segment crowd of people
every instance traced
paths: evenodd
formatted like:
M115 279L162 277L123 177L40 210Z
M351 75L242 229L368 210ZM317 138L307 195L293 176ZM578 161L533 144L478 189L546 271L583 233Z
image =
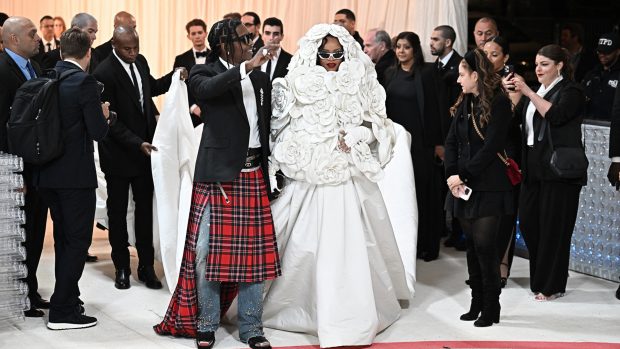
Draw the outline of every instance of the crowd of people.
M393 36L380 28L370 29L362 39L353 12L345 8L334 14L333 24L316 24L299 40L297 53L291 54L279 47L285 31L282 20L271 16L262 22L255 12L227 14L209 29L202 19L189 20L186 29L192 48L176 57L172 71L157 80L151 75L147 59L141 55L135 17L123 11L115 15L113 38L94 49L99 22L87 12L74 15L68 30L62 17L43 16L38 29L28 18L3 16L1 30L0 76L4 85L0 93L0 151L9 151L6 129L14 94L25 81L44 76L47 68L59 75L73 73L59 84L65 152L47 165L25 165L27 278L31 308L25 311L26 317L43 317L42 309L51 309L47 327L54 330L92 327L98 319L85 315L78 285L85 262L98 260L87 252L91 242L97 182L93 153L95 140L107 186L107 228L115 272L114 287L123 290L131 287L127 210L130 188L135 206L135 244L138 254L138 279L151 289L163 288L154 268L151 153L159 151L153 141L159 113L151 98L168 92L175 72L188 81L188 116L202 130L191 199L191 207L179 279L163 321L154 327L157 333L196 338L197 348L212 348L221 317L237 296L239 338L253 348L271 348L262 326L316 335L322 347L372 344L375 335L398 319L402 301L411 297L386 205L377 184L393 154L396 123L411 134L410 153L414 171L418 214L417 258L429 262L438 259L441 237L448 236L444 244L466 251L471 308L459 318L482 328L500 322L500 294L509 277L514 250L517 215L529 253L531 291L536 301L552 301L566 293L570 245L582 186L586 184L587 166L565 168L584 155L581 125L584 118L611 120L609 182L620 185L620 99L618 91L620 40L616 31L600 35L595 55L583 49L583 29L574 23L563 27L559 45L544 45L535 56L535 73L540 87L532 89L510 63L510 44L491 17L480 18L474 27L475 48L461 55L453 49L457 34L449 24L435 27L427 43L436 61L426 62L422 51L423 39L408 30ZM43 244L48 207L53 221L56 262L54 292L49 302L39 295L36 273Z

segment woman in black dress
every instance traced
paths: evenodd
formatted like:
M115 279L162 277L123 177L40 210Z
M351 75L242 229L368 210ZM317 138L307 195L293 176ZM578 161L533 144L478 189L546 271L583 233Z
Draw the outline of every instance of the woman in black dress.
M530 286L535 295L535 300L542 301L552 300L564 295L567 282L571 239L576 219L581 187L586 184L587 167L575 178L562 178L553 172L549 164L553 149L548 138L550 133L554 149L563 147L582 148L581 126L585 102L585 95L580 85L572 81L572 68L570 64L567 51L556 45L548 45L541 48L536 55L536 74L541 86L537 91L533 91L518 74L504 79L504 86L511 92L510 97L516 105L515 114L522 119L523 130L522 141L522 159L524 179L521 185L519 208L521 228L529 254L530 270Z
M396 38L395 52L397 57L397 65L387 69L385 75L386 101L387 117L400 124L412 135L411 152L413 162L418 210L418 236L417 257L430 262L438 257L440 240L445 224L442 207L442 186L441 165L444 155L443 138L441 132L439 101L434 73L433 69L425 68L424 59L418 35L412 32L402 32Z
M485 327L499 322L500 307L499 303L500 285L499 260L497 250L497 236L502 216L514 213L512 186L506 174L505 165L497 154L504 154L506 139L512 116L511 105L501 86L501 79L494 71L491 63L480 48L467 53L459 66L459 77L457 81L461 84L463 92L451 110L454 119L446 139L446 153L445 162L447 182L451 193L455 197L453 211L461 224L466 236L467 250L467 264L472 297L470 311L460 316L461 321L474 321L475 327ZM469 199L464 195L469 191Z

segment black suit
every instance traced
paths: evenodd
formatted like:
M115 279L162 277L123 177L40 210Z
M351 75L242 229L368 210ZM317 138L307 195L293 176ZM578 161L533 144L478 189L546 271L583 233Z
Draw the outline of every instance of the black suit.
M439 59L436 60L435 64L440 81L439 87L442 119L442 133L445 138L450 127L451 119L449 115L449 109L456 101L462 90L461 86L457 83L458 73L458 67L462 59L458 52L454 51L451 57L445 65L439 68Z
M271 67L273 73L271 77L270 77L272 81L277 78L281 78L286 76L288 72L288 66L292 57L291 54L282 49L278 57L277 62L275 67Z
M385 74L386 70L396 64L397 60L395 53L391 48L383 55L375 65L375 70L377 74L377 78L380 84L385 87Z
M104 60L111 54L113 49L112 45L112 41L111 39L93 49L99 61L103 61Z
M42 70L49 69L44 66L43 62L45 61L45 57L51 52L58 49L60 42L59 40L54 39L55 44L55 48L47 52L42 40L40 41L39 42L39 53L32 58L33 59L44 69ZM52 67L54 66L50 67L48 68L54 68Z
M48 207L41 197L33 182L33 166L26 163L23 172L24 179L27 189L25 200L26 225L25 223L26 239L25 246L27 255L26 264L28 271L28 276L25 278L29 288L29 297L36 298L38 287L38 282L36 274L43 246ZM0 150L8 153L7 136L7 130L6 125L8 121L11 107L16 91L27 79L17 64L6 52L0 53L0 80L3 86L0 89ZM41 76L41 70L36 62L31 59L31 63L37 75Z
M59 321L75 312L79 295L78 282L83 271L88 249L92 240L92 226L95 214L97 178L95 169L93 140L101 141L109 130L101 108L97 82L93 76L86 73L70 62L62 61L57 63L56 70L59 74L69 70L78 71L61 82L59 89L59 103L62 109L60 116L65 134L64 143L64 151L61 157L40 168L36 175L41 193L49 204L54 226L55 271L56 283L52 297L49 317L50 321Z
M151 97L166 93L171 83L172 72L158 80L152 78L146 59L139 54L134 64L134 68L139 74L142 83L143 105L139 103L139 96L128 73L114 54L110 54L106 59L102 61L94 72L94 76L106 86L101 99L110 102L110 110L117 112L118 120L110 129L108 136L99 143L100 162L107 181L108 198L107 203L109 222L109 237L112 248L112 258L117 269L129 269L128 235L126 224L128 190L131 185L135 204L135 218L136 248L138 252L140 266L149 267L153 265L152 224L152 203L153 187L150 158L139 149L144 141L151 144L156 126L156 109Z
M189 49L189 50L177 56L176 57L174 63L173 68L181 67L185 67L188 72L190 72L192 68L196 65L196 58L193 49ZM197 116L194 114L190 113L191 119L192 117L192 122L194 126L198 126L202 122L199 116ZM190 91L188 91L188 100L190 109L192 105L196 104L196 99ZM206 49L207 55L210 50Z
M195 169L194 182L227 182L237 178L244 165L248 149L250 128L243 101L240 70L239 65L227 70L219 60L215 62L196 66L190 74L190 89L198 99L198 103L202 110L209 110L208 114L202 116L205 124L203 131ZM267 193L271 192L269 184L267 162L269 154L269 136L271 112L271 89L269 80L263 72L256 70L249 75L255 92L262 152L262 167Z
M60 49L55 49L45 54L41 63L41 69L45 70L54 68L58 62L62 60L60 54ZM95 50L91 48L91 58L90 63L88 68L88 72L90 73L94 72L99 62L98 56L95 54Z
M258 38L254 43L252 49L252 55L254 56L258 50L264 46L265 45L261 35L259 34L258 33Z
M567 279L571 238L576 220L581 187L586 181L586 177L572 180L563 180L554 175L549 166L551 151L547 133L539 140L543 119L537 110L533 116L534 143L532 147L527 146L527 135L525 117L529 100L524 96L515 108L515 115L521 118L523 127L522 146L522 167L524 178L521 187L519 207L520 227L529 252L530 262L530 276L531 290L535 293L542 293L547 296L560 292L565 292ZM546 124L551 133L554 147L580 147L582 141L581 126L585 101L584 93L579 84L563 79L544 96L545 100L554 99L550 108L545 115Z

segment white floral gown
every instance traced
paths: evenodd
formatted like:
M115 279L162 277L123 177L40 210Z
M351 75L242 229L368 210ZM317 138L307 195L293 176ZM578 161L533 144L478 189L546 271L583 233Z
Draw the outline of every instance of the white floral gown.
M390 160L394 138L392 123L385 115L385 92L378 83L372 63L343 28L333 25L316 25L300 41L300 49L293 58L286 78L274 80L272 130L273 148L270 164L270 174L280 169L288 179L282 194L272 205L272 209L284 274L269 286L264 303L263 321L266 327L318 335L321 347L371 344L376 334L398 319L401 309L398 299L408 300L411 295L406 282L404 269L384 202L376 182L383 174L382 167ZM329 33L338 38L345 51L345 60L336 72L329 72L315 64L317 50L323 37ZM373 141L356 143L349 154L337 150L338 132L364 125L372 130Z

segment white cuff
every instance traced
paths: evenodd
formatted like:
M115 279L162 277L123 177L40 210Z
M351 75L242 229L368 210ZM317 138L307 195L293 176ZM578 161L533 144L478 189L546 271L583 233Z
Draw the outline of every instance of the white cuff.
M612 157L611 160L612 162L616 163L620 163L620 157Z
M246 63L249 61L245 61L240 64L240 76L241 80L243 80L249 76L252 71L248 72L246 70Z
M376 140L372 131L368 127L362 126L358 126L353 128L346 131L346 135L344 137L345 142L348 147L352 147L359 142L362 141L366 143L370 143Z

